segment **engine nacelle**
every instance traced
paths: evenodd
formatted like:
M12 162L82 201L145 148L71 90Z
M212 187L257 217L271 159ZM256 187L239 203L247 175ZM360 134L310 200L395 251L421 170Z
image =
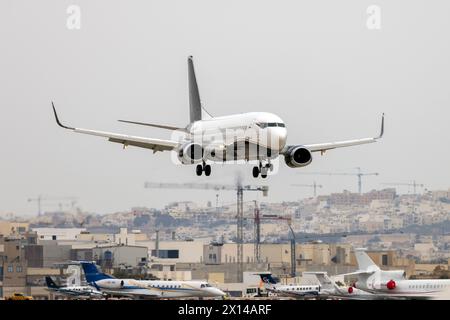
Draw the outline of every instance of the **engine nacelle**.
M309 165L312 161L312 156L311 151L306 148L302 146L294 146L289 148L285 154L285 162L290 168L303 167Z
M178 149L178 158L182 164L192 164L201 162L203 160L203 156L204 152L203 148L200 144L192 143L187 143L183 145Z
M396 288L396 282L393 280L391 280L387 282L386 285L387 289L392 290Z

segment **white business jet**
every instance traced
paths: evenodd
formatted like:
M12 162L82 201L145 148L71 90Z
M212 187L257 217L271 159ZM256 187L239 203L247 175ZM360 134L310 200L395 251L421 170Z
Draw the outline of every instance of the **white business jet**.
M95 287L97 290L109 295L130 297L134 298L151 299L189 298L197 297L200 298L217 298L222 297L226 294L219 289L212 286L206 281L182 281L160 280L145 280L123 279L118 279L110 275L103 273L99 270L94 262L82 261L80 263L85 274L86 280L90 285Z
M439 298L440 293L450 290L450 279L424 279L410 280L406 278L406 274L404 270L381 270L367 254L363 248L359 248L355 250L355 255L358 265L359 270L345 275L356 275L358 279L354 286L365 291L385 296L409 299L434 299Z

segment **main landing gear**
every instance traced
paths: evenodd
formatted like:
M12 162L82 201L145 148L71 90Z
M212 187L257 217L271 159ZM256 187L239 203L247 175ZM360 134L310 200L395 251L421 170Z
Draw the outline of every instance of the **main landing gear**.
M210 165L206 165L204 161L203 164L198 164L196 167L196 172L197 176L201 176L203 171L205 174L205 176L210 176L211 172L211 167Z
M266 178L268 174L268 170L273 171L273 164L270 163L270 162L263 166L261 161L260 163L259 161L259 166L257 166L253 167L252 173L254 178L257 178L260 173L262 178Z

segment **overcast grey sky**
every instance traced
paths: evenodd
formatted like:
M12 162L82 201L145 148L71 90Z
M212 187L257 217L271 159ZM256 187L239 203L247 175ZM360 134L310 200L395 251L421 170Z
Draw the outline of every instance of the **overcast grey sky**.
M168 131L117 123L119 118L184 126L188 123L187 56L193 54L203 103L213 116L252 111L276 112L287 124L289 144L313 143L378 135L381 112L386 112L386 134L381 143L330 151L322 157L317 156L308 168L292 169L281 163L280 172L266 180L251 178L251 165L242 167L247 183L267 183L271 189L268 201L294 200L312 194L310 189L290 187L291 183L311 183L314 179L325 186L320 192L325 193L347 189L356 191L356 177L299 176L296 172L331 171L350 171L359 166L368 171L377 171L381 176L364 179L364 189L380 188L382 182L405 182L415 179L431 189L447 189L450 185L450 131L449 127L450 103L450 3L446 1L332 1L223 1L201 0L182 1L40 0L1 0L0 5L0 97L1 121L0 212L35 213L36 207L26 199L39 195L79 197L81 208L101 213L127 209L139 205L158 207L175 200L215 201L215 192L151 190L143 189L144 181L184 182L203 181L232 183L236 166L214 165L211 178L196 178L193 166L174 166L169 155L131 147L126 150L101 138L70 133L56 126L49 101L54 100L63 122L78 127L164 138L171 137ZM366 25L368 5L377 4L381 10L381 30L369 30ZM70 30L66 27L68 6L73 4L81 7L81 30ZM230 192L221 194L220 202L233 202L236 196ZM246 194L246 200L256 198L255 194Z

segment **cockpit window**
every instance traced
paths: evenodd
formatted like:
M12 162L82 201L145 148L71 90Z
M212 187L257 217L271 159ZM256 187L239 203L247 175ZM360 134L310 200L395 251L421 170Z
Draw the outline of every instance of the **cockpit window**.
M285 127L285 124L283 123L257 123L258 126L264 129L264 128L269 127Z

